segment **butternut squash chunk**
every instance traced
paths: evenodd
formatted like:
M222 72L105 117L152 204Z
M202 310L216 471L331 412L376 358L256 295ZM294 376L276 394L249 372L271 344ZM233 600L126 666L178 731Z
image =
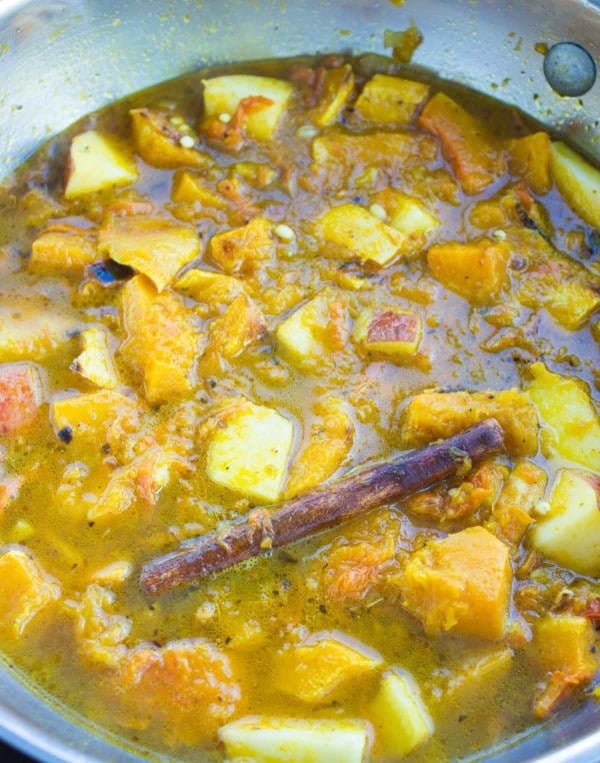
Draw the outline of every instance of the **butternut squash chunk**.
M354 89L354 75L350 64L345 65L327 70L325 74L320 98L318 104L312 109L308 113L313 123L320 127L325 127L335 122Z
M504 172L504 160L500 150L486 133L485 127L474 117L462 107L443 93L437 93L425 106L418 119L419 125L438 137L444 157L449 163L464 192L468 194L476 194L482 191Z
M381 665L382 661L379 655L363 648L356 648L334 638L320 638L309 643L297 645L286 651L280 653L275 659L274 672L274 684L281 691L308 704L318 705L328 701L346 686L372 671Z
M275 241L271 233L271 225L265 218L257 217L244 226L213 236L209 242L209 254L216 263L228 274L243 273L241 274L251 273L262 262L271 258L275 251Z
M163 291L174 279L178 272L200 253L200 240L195 231L190 228L168 220L144 215L122 216L111 215L105 223L99 233L99 250L120 264L129 266L148 277L154 284L159 292Z
M433 540L421 549L412 553L400 581L403 603L407 610L423 621L425 632L431 637L447 632L463 636L474 636L491 640L500 640L505 634L512 580L512 575L508 547L482 527L472 527L439 540Z
M552 185L552 179L550 171L551 140L547 132L537 132L530 135L511 141L509 145L510 155L509 167L511 171L524 179L533 192L539 195L544 195L549 191Z
M60 598L61 588L58 581L46 573L28 550L18 545L4 546L0 551L0 628L15 638L20 638L31 623L43 610Z
M93 234L71 225L54 225L43 231L33 242L29 262L29 271L37 273L82 276L86 266L96 261L99 257Z
M382 124L403 126L410 123L417 109L427 99L429 92L429 86L422 83L384 74L376 74L365 84L362 91L355 104L355 108L367 120Z
M433 275L446 287L458 294L473 304L493 304L499 300L504 290L509 286L508 269L510 250L506 244L487 239L464 243L452 242L434 245L428 250L427 259Z
M143 276L136 276L123 287L122 294L123 319L128 338L122 348L123 356L133 370L141 372L146 398L151 405L159 405L184 394L192 389L192 369L198 349L199 337L190 314L173 293L158 294L154 286Z
M404 413L402 432L402 440L407 447L420 446L439 438L446 438L488 417L494 417L503 429L507 448L510 453L516 456L534 455L537 451L538 420L535 408L524 393L513 389L500 391L444 393L440 392L422 393L415 396L409 403Z

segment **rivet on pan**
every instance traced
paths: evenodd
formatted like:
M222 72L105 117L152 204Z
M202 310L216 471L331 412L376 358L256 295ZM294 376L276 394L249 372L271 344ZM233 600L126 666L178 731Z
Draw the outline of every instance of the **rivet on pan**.
M545 55L543 68L545 77L550 87L561 96L581 96L590 90L596 80L596 64L587 50L578 44L570 42L561 42L552 46Z

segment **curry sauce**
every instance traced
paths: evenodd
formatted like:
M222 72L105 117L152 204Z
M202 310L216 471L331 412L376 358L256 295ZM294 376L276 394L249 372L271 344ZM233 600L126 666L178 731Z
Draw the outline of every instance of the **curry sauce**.
M144 91L85 118L48 143L3 185L0 207L0 648L34 683L84 718L148 754L211 760L451 760L501 743L592 695L597 667L594 625L600 617L600 424L598 398L600 171L515 111L444 82L428 81L386 59L329 57L248 64L196 73ZM364 466L455 434L491 416L502 426L507 451L444 483L282 549L264 548L260 557L152 598L140 588L140 570L148 561L264 506L267 510Z

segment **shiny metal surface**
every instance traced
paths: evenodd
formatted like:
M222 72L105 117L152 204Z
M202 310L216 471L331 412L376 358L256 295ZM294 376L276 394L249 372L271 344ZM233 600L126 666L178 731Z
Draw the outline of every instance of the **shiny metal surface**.
M105 0L0 0L0 176L10 171L44 141L82 115L128 93L210 63L337 50L384 52L383 31L405 29L412 18L424 34L424 40L412 62L510 103L562 133L583 150L600 160L600 80L582 98L561 98L548 86L543 73L543 55L535 50L536 43L576 42L586 48L600 65L600 3L579 0L409 0L404 4L382 0ZM89 726L76 725L29 690L7 667L0 667L0 737L44 761L97 762L140 760L136 756L95 735ZM517 763L535 760L539 763L587 763L600 759L600 706L592 702L538 731L484 758L501 763Z

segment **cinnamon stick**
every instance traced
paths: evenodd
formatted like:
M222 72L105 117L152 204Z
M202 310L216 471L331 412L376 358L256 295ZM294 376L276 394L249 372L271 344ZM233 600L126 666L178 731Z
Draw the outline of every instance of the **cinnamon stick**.
M495 419L487 419L446 440L401 455L389 461L370 466L272 509L257 509L229 526L225 531L212 531L186 544L183 548L150 561L144 565L139 582L146 594L157 595L182 584L232 566L268 550L289 544L341 523L375 508L395 502L447 478L464 474L477 462L504 451L503 431Z

